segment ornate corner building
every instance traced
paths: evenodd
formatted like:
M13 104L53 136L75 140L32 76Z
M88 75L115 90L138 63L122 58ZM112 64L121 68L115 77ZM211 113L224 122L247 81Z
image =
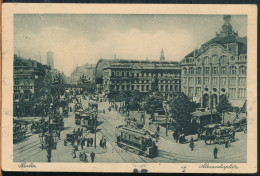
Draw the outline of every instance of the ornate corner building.
M202 45L199 49L196 49L184 57L180 64L182 73L181 76L181 91L190 97L204 108L214 109L219 101L220 97L225 94L229 99L231 103L234 107L241 107L246 103L247 95L246 91L247 75L247 37L239 37L237 32L234 31L232 25L230 24L231 16L226 15L222 18L224 19L224 24L220 33L217 33L215 37Z

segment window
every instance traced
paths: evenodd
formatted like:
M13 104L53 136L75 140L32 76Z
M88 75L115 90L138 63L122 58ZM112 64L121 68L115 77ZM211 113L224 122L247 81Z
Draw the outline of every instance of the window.
M225 86L226 84L226 82L227 78L225 77L221 77L220 80L220 85Z
M179 86L178 85L174 85L175 89L175 91L179 91Z
M130 73L128 71L127 73L127 77L129 77Z
M125 85L121 85L122 90L125 90Z
M111 76L114 77L114 73L113 71Z
M117 84L116 89L119 90L119 85L118 86Z
M125 76L123 71L122 73L122 77L124 77Z
M144 91L144 85L141 85L141 90Z
M225 67L221 67L221 74L227 74L227 68Z
M187 74L187 68L183 68L183 74Z
M134 75L136 74L132 73L132 77L136 76Z
M208 86L209 82L209 77L205 77L204 80L204 84L207 84Z
M239 74L242 75L246 75L246 67L244 66L240 66L239 69Z
M240 55L239 57L239 61L245 61L245 56L244 55Z
M183 86L183 91L186 95L187 93L187 87L185 86Z
M194 69L195 68L191 67L189 69L189 74L194 74Z
M182 84L185 85L187 84L187 77L183 77Z
M236 88L229 88L229 96L232 98L236 97Z
M159 90L164 91L163 85L159 86L162 88Z
M146 85L146 90L149 91L150 87L149 89L149 85Z
M201 67L197 67L196 70L196 74L201 74Z
M210 68L209 67L205 67L204 69L204 73L205 75L209 75L209 70Z
M19 100L19 92L16 91L14 94L14 100Z
M230 77L229 80L229 85L231 86L235 86L236 84L236 77Z
M239 81L239 86L246 86L246 78L243 77L238 79Z
M230 68L228 69L230 69L229 73L233 75L236 74L236 67L234 66L230 66Z
M244 88L239 88L238 91L238 96L239 98L243 98L246 97L246 89Z
M139 73L136 73L136 76L139 77Z
M173 91L173 85L170 85L170 91Z
M201 83L201 77L196 77L196 84L200 85Z
M222 55L219 60L220 60L220 64L222 65L227 63L227 56L223 55Z
M194 87L189 87L188 97L189 96L191 97L194 96Z
M131 86L132 88L133 91L135 88L135 86L134 85Z
M29 92L30 91L26 90L24 92L24 98L25 100L29 100Z
M14 79L14 85L19 85L19 79Z
M207 56L205 57L204 58L204 64L209 64L210 62L209 61L209 57Z
M212 70L213 68L213 72L211 73L215 74L218 74L218 67L213 67Z
M138 91L140 86L138 85L137 85L137 89Z
M195 96L200 96L201 94L201 87L196 87L195 92Z
M189 83L190 85L194 85L194 77L189 77Z
M213 55L212 58L212 60L214 64L218 64L219 58L218 60L218 55Z
M213 77L212 80L213 84L212 82L213 85L218 85L218 78L217 77Z
M117 70L116 74L117 78L119 76L119 72Z

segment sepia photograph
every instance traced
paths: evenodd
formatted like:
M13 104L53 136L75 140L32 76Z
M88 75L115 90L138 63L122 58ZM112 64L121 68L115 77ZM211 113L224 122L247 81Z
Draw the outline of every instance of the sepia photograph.
M256 147L256 141L249 145L252 140L247 131L249 124L256 123L256 104L252 108L252 96L256 94L255 78L256 74L256 57L248 47L248 36L253 36L249 31L249 13L229 13L225 11L216 13L166 13L123 13L102 13L98 7L96 13L67 13L54 12L50 6L50 12L34 13L25 11L11 14L12 30L8 31L11 36L8 40L12 40L11 51L2 66L10 67L8 71L4 69L3 80L11 79L3 83L3 98L8 99L8 105L3 106L3 112L11 125L4 129L2 138L10 144L8 151L8 161L20 169L33 170L43 165L56 167L71 163L81 167L82 172L85 165L91 168L93 164L131 164L132 172L148 172L150 163L170 167L179 164L177 169L169 172L194 172L185 168L192 164L198 164L194 168L207 171L219 169L223 172L243 172L238 164L245 165L250 163L250 147ZM251 130L252 137L256 140L256 127L252 125ZM103 165L95 165L92 171L100 172L94 168ZM253 166L256 172L256 162ZM116 173L118 168L112 168ZM60 167L59 171L65 171Z

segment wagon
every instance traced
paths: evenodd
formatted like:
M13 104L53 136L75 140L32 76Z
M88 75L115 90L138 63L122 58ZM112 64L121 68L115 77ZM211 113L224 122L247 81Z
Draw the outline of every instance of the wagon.
M67 145L69 141L72 145L73 144L76 138L76 137L75 133L71 132L66 134L66 139L64 141L64 146L68 146Z

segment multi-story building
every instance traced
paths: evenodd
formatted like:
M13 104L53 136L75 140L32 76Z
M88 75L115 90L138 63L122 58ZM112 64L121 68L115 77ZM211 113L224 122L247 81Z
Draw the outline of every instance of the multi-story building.
M84 75L87 81L92 82L90 83L94 83L95 81L95 73L96 65L92 64L88 64L88 63L80 67L76 67L73 71L70 76L70 84L77 84L80 80L80 78Z
M154 77L158 77L158 89L161 94L166 97L172 97L176 95L180 92L180 88L181 72L178 62L169 62L161 60L162 61L155 61L125 60L111 60L104 65L103 70L103 79L102 83L104 92L108 93L112 91L129 90L137 90L141 92L147 92L151 91L152 87L151 87Z
M48 51L47 54L47 65L50 66L51 69L54 69L54 63L53 52L52 51Z
M194 100L201 104L201 107L212 109L214 109L219 101L220 95L226 94L231 103L234 107L242 107L246 100L247 66L247 37L239 37L237 32L234 31L230 22L231 16L227 15L223 16L224 24L220 33L217 33L215 37L202 45L199 49L196 49L186 56L184 58L181 62L181 67L182 73L181 80L182 84L181 88L183 92Z
M50 67L43 65L38 62L34 60L21 58L16 55L14 55L13 77L14 81L13 88L13 104L14 116L30 116L34 114L35 114L34 109L37 101L39 97L40 97L50 90L51 79L50 72Z

